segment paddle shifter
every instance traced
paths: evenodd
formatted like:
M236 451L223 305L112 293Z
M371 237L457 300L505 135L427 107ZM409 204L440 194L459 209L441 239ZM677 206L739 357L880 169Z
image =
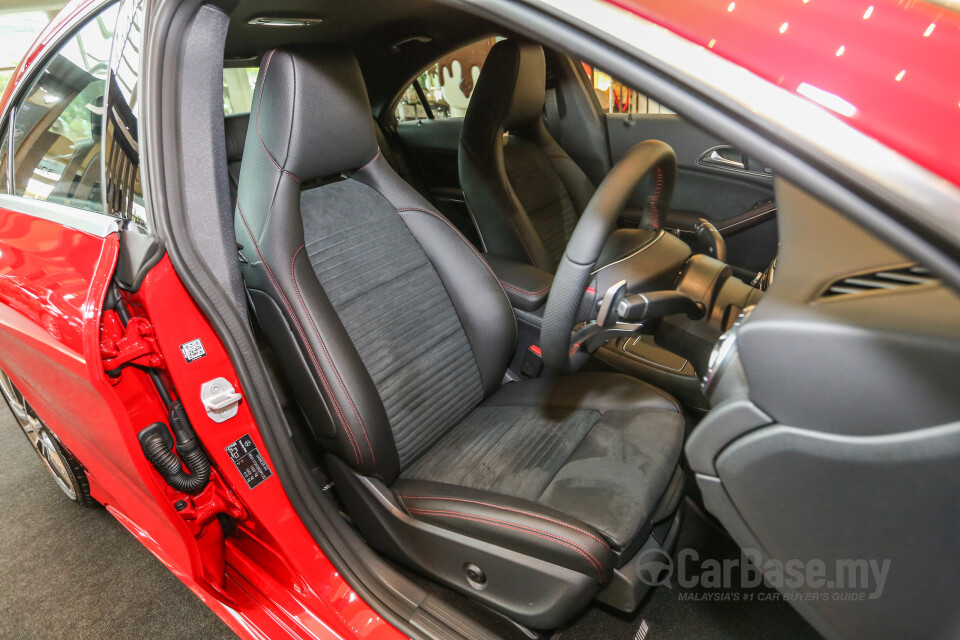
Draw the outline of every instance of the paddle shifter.
M715 226L710 222L704 218L699 218L694 228L698 242L707 249L705 253L723 263L727 263L727 253L725 241Z

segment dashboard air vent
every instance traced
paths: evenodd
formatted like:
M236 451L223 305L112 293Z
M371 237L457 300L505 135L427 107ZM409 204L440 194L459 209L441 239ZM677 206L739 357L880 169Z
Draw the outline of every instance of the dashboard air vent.
M935 284L937 280L926 268L915 265L906 267L882 270L843 278L831 284L820 297L827 299L840 296L854 295L871 292L900 290L914 286Z

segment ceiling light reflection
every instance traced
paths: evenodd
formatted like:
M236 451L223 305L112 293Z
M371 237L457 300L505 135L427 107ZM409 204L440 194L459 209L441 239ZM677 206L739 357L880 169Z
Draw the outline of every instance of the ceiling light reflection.
M779 28L779 33L783 34L787 31L788 27L789 26L787 22L782 23Z
M841 45L836 52L836 56L838 57L843 55L845 51L845 46Z
M798 93L824 107L841 115L848 117L852 117L857 111L855 106L839 96L809 84L805 83L801 83L797 89Z
M933 32L936 26L936 23L931 23L926 29L923 34L923 37L929 37Z
M735 8L736 4L735 2L732 2L728 5L727 10L729 12L733 12Z
M898 82L902 80L905 75L906 72L904 68L904 70L902 70L896 75L895 80Z
M874 10L874 6L870 4L863 15L863 19L865 20L870 18Z

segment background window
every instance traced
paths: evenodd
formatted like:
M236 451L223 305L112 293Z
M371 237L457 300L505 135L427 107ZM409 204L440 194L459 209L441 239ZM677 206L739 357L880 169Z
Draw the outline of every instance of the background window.
M117 37L111 56L108 86L106 116L104 120L104 160L106 213L129 222L128 229L134 227L146 233L147 227L140 168L139 135L139 94L140 52L142 48L143 19L143 0L123 0L117 22Z
M429 108L435 118L463 117L466 112L474 87L490 49L501 38L489 38L468 45L445 56L429 67L407 89L401 97L396 110L396 117L399 122L429 118L425 109ZM417 93L415 85L418 81L428 105L424 105Z
M0 91L1 93L11 78L16 67L37 36L59 10L61 0L49 4L44 3L44 10L29 10L31 4L35 6L40 3L3 3L3 12L0 18Z
M223 99L225 115L251 112L253 93L259 70L259 67L230 67L223 70Z
M585 69L602 108L607 113L661 114L666 115L675 114L675 112L613 78L608 74L585 63L581 63Z
M116 6L112 6L88 23L48 61L28 90L25 99L17 108L14 126L14 165L15 171L14 194L27 197L102 212L101 171L100 159L104 89L110 52L111 37L117 14Z

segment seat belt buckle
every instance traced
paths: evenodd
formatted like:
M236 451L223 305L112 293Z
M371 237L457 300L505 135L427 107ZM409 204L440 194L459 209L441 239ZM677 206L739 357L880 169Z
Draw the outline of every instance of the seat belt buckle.
M522 377L528 379L539 377L543 369L542 353L539 345L530 345L525 352L520 371Z

